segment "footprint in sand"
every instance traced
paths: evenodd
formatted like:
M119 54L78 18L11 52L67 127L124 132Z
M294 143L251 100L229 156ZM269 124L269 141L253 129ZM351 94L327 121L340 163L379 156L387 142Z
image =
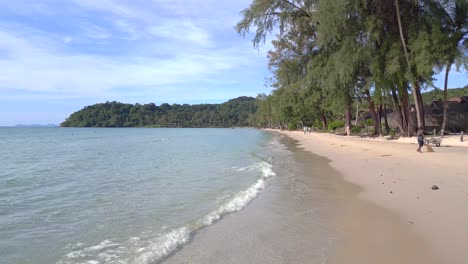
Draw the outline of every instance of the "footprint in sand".
M388 157L393 155L387 154L383 154L385 155L380 155L380 157Z
M345 145L340 145L340 147L347 146Z

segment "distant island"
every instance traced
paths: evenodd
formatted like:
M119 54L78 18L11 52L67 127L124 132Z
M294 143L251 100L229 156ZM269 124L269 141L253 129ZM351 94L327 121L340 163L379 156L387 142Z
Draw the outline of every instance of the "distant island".
M176 104L172 105L165 103L158 106L153 103L147 104L126 104L113 101L113 102L100 103L88 106L70 115L64 122L59 125L62 127L243 127L253 125L253 117L257 109L257 103L255 98L243 96L233 99L221 104L200 104L194 105L182 104L184 105Z

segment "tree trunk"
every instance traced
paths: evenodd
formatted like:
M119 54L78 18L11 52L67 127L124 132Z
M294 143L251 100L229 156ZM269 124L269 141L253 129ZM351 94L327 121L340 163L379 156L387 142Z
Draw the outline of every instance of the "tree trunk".
M419 87L419 83L416 83L416 84L418 88L416 91L417 91L417 98L419 103L418 103L420 110L419 112L421 116L421 121L423 129L425 126L425 116L424 105L420 88Z
M407 127L405 124L404 119L403 121L402 109L396 90L394 86L392 86L391 89L392 96L393 102L393 107L396 119L397 119L397 126L399 127L401 135L402 134L406 134L407 132Z
M324 113L322 113L321 116L323 128L324 131L328 130L328 126L327 119Z
M365 92L367 102L368 101L372 119L373 120L374 134L380 134L380 127L377 116L374 102L368 89Z
M345 104L344 108L345 120L345 132L347 136L350 136L351 128L351 120L352 116L351 112L352 106L352 100L351 96L347 93L345 95Z
M420 107L420 103L417 96L419 87L418 87L411 69L411 64L409 58L409 56L406 45L403 32L401 20L398 0L395 0L395 5L400 36L404 52L405 57L407 64L407 70L411 77L412 87L412 92L415 104L416 113L418 129L419 127L423 128L423 118L425 118L421 116Z
M448 82L448 78L451 66L452 63L450 63L446 65L445 79L444 82L444 99L443 114L443 118L441 132L441 134L442 136L446 128L447 120L447 113L448 107L447 98Z
M385 129L387 132L387 134L389 130L390 130L387 117L387 106L388 105L384 104L384 117Z
M407 128L407 133L405 134L409 137L410 137L415 133L414 129L413 120L411 112L411 106L409 103L409 97L407 87L408 86L404 85L403 86L400 90L402 106L403 114Z
M378 113L377 111L377 116L379 131L379 135L383 136L383 132L381 126L382 116L383 110L383 106L381 102L379 104Z
M356 100L356 112L355 125L358 126L359 109L359 100Z

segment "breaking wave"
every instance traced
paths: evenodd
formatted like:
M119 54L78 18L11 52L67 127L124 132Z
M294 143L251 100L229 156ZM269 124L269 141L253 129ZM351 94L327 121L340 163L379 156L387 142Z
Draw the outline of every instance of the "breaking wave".
M98 264L108 263L109 264L121 264L125 263L140 264L158 263L165 259L179 249L191 239L195 232L216 222L226 215L241 210L255 198L265 188L267 179L275 175L271 164L265 161L264 161L245 167L237 168L238 171L257 170L261 173L257 181L246 189L237 193L225 203L213 211L190 224L170 230L153 238L145 239L138 237L132 237L123 243L118 243L108 240L104 240L100 244L86 247L83 243L69 246L71 252L67 254L56 264L73 264L77 263Z

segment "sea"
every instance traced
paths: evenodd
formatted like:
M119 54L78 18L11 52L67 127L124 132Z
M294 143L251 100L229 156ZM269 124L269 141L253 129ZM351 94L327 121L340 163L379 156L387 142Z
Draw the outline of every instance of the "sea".
M277 174L272 162L281 144L277 136L261 130L242 128L229 129L133 128L0 128L0 263L11 264L68 264L133 263L138 264L159 263L168 259L197 237L198 233L222 221L227 216L241 211L268 189Z

